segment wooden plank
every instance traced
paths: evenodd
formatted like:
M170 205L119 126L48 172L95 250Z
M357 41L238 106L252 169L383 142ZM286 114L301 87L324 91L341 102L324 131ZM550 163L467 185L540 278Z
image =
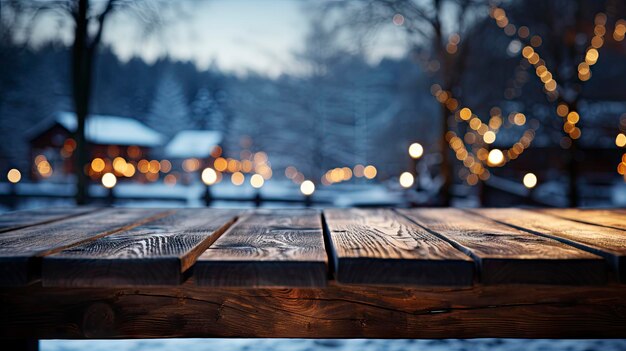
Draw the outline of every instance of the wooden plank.
M626 211L617 209L576 209L573 208L569 209L546 209L536 210L536 211L571 220L588 224L593 224L621 230L626 230Z
M409 221L391 210L379 209L331 209L323 211L329 233L337 281L341 283L366 284L447 285L471 285L473 280L473 263L471 259L445 241Z
M498 209L480 209L473 212L536 234L555 239L568 244L604 257L608 260L611 266L617 273L621 282L626 282L626 233L622 230L581 223L555 217L550 215L524 210Z
M0 233L36 225L48 223L84 214L95 211L97 208L89 207L55 207L57 208L36 209L19 211L4 213L0 215Z
M325 286L327 277L327 257L324 244L320 212L313 210L259 210L244 216L201 255L194 266L194 276L200 285L227 286L244 286L248 287L271 286L296 287L303 286Z
M48 224L44 224L3 233L0 237L0 286L9 286L27 284L40 277L40 257L55 253L72 246L129 228L169 214L172 211L136 209L104 209L97 212Z
M81 289L47 288L35 285L24 288L0 289L0 299L3 303L0 319L0 338L38 338L42 339L77 338L141 338L197 337L251 338L465 338L623 338L626 332L626 285L583 286L535 285L477 285L470 287L412 288L330 284L324 288L266 289L198 287L189 280L183 286L169 287L98 288Z
M535 235L509 227L458 209L411 209L413 210L398 210L423 227L442 236L475 259L480 267L480 281L486 284L519 283L542 284L598 284L607 282L605 262L600 257L564 244L558 241Z
M236 216L240 211L211 209L180 209L173 214L146 224L112 234L62 251L45 257L42 264L42 285L47 286L65 286L82 287L105 286L163 285L179 285L183 280L183 273L191 267L198 256L208 248L235 220Z

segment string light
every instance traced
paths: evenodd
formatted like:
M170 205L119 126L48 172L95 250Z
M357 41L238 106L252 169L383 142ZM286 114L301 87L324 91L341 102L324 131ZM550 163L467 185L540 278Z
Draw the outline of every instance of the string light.
M530 189L534 188L537 184L537 178L535 174L531 173L527 173L523 178L523 183L526 188Z

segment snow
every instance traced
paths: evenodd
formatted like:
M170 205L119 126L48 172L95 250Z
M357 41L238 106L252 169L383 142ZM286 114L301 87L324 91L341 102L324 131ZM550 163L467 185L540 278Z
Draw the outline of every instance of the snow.
M109 145L133 145L149 147L156 147L162 145L164 141L164 136L155 131L137 120L127 117L103 115L89 115L86 122L85 132L87 140L96 144ZM58 123L71 132L75 131L77 127L77 122L75 113L71 112L58 112L55 117L54 122ZM37 129L40 132L50 127L50 122L46 121L45 128Z
M203 158L208 157L213 150L222 140L222 135L219 131L201 130L185 130L177 133L165 148L165 156L168 158L192 158L190 157Z
M557 351L582 351L591 350L614 351L626 349L626 340L568 340L522 339L483 339L463 340L455 339L433 340L392 340L370 339L335 340L323 339L316 340L308 339L154 339L150 340L98 340L94 341L78 340L44 340L40 342L40 350L45 351L59 351L88 350L95 351L114 350L118 351L143 350L159 351L187 349L192 350L222 350L245 351L253 350L292 351L330 350L341 351L357 350L364 351L386 350L391 351L419 350L438 351L488 351L496 350L519 351L540 351L544 350Z

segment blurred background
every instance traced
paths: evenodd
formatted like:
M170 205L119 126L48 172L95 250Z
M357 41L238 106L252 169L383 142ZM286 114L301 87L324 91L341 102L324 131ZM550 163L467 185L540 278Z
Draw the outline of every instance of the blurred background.
M620 0L488 1L475 0L247 1L1 0L0 5L0 211L39 206L78 204L106 204L141 206L283 207L288 206L576 206L599 207L626 206L626 3Z

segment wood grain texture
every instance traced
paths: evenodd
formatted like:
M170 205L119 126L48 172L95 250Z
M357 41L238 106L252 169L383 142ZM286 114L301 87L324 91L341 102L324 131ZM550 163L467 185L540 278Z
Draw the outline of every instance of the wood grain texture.
M621 230L626 230L626 210L612 209L611 210L605 209L543 209L535 211L588 224L593 224Z
M590 252L605 257L617 274L620 281L626 282L626 233L622 230L577 222L549 215L526 210L500 209L481 209L473 211L478 214L518 228L544 236L549 237Z
M340 283L368 284L447 285L471 285L473 280L473 263L470 258L443 240L390 210L382 209L329 209L324 211L324 215L328 229L334 262L336 279Z
M58 207L52 208L26 210L4 213L0 215L0 233L36 225L48 223L88 213L97 210L97 208L89 207Z
M561 338L623 338L626 333L626 291L624 285L581 286L505 285L478 285L468 288L408 288L329 284L326 288L286 289L250 289L197 287L190 281L179 287L145 287L108 289L94 288L43 288L38 285L21 288L0 289L0 299L3 303L3 311L0 315L0 338L160 338L183 337L335 338Z
M194 266L194 275L199 284L218 286L246 286L250 287L271 286L300 287L305 286L325 286L327 277L327 257L324 244L320 212L313 210L258 210L244 216L201 255Z
M171 215L133 228L115 233L83 244L77 245L52 255L44 257L42 265L42 285L47 286L121 286L144 285L179 285L183 279L183 273L191 267L198 256L212 244L233 222L240 211L212 209L180 209Z
M0 234L0 286L22 285L27 284L40 277L40 257L58 252L69 247L102 237L161 217L171 213L171 211L149 209L105 209L92 213L56 222L29 227Z
M482 283L489 284L518 283L547 284L596 284L605 283L607 278L605 263L600 257L554 240L522 231L458 209L413 209L409 210L397 210L421 226L444 237L457 247L473 257L480 266L480 279Z

